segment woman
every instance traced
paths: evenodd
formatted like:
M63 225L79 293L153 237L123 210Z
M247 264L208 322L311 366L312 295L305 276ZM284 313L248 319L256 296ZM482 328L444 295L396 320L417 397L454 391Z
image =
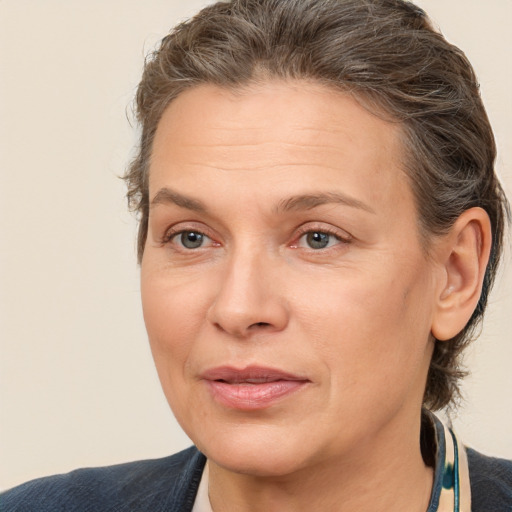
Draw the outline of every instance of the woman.
M140 215L139 248L144 316L154 358L165 394L178 421L197 447L165 459L99 470L87 470L22 486L4 497L7 509L68 510L419 510L505 510L512 505L512 463L488 458L465 448L429 411L447 406L457 393L458 357L483 314L500 255L507 204L493 170L495 145L472 69L462 53L433 31L422 10L401 1L239 1L215 4L169 34L146 65L136 98L142 131L140 149L127 174L130 202Z

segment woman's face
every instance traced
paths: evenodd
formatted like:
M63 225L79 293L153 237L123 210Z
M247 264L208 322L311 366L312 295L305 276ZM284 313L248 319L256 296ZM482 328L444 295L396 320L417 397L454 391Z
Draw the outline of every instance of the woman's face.
M406 436L417 425L432 347L430 337L439 268L422 252L413 195L401 167L400 128L368 113L351 97L309 82L270 83L235 91L205 85L184 92L168 107L156 131L150 173L150 201L149 232L142 263L142 300L149 339L163 389L177 419L195 444L216 464L232 470L259 475L283 475L333 458L358 457L397 436Z

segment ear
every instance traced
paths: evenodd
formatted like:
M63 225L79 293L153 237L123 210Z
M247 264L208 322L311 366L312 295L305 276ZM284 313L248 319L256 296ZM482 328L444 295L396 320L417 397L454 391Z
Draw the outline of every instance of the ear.
M473 313L479 301L484 277L490 253L492 237L490 220L487 214L483 209L475 207L465 211L457 220L448 234L444 236L438 248L438 255L442 270L439 286L437 291L435 308L431 332L437 340L447 340L457 335L466 325Z

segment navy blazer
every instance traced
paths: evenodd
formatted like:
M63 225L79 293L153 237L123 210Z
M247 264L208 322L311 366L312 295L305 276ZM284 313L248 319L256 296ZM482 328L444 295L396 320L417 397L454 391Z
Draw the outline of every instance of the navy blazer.
M165 512L186 512L192 509L206 459L194 446L174 455L160 459L139 461L100 468L89 468L79 469L66 474L42 478L25 483L6 492L0 496L0 512Z
M42 478L18 486L0 495L0 512L191 512L206 459L194 446L172 456L160 459L140 461L100 468L80 469L66 474ZM472 512L512 512L512 462L484 456L473 450L467 449L471 484ZM441 483L440 478L441 472L437 468L433 496ZM438 509L434 499L428 511Z

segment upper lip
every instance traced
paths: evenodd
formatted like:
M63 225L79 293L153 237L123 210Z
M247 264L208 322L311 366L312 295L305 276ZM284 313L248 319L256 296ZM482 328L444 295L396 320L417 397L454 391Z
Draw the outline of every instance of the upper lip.
M201 379L212 381L221 381L234 384L241 383L252 383L256 384L261 383L273 382L281 380L296 381L309 381L306 377L294 374L278 369L260 366L248 366L243 368L239 368L228 366L221 366L206 370L201 375Z

